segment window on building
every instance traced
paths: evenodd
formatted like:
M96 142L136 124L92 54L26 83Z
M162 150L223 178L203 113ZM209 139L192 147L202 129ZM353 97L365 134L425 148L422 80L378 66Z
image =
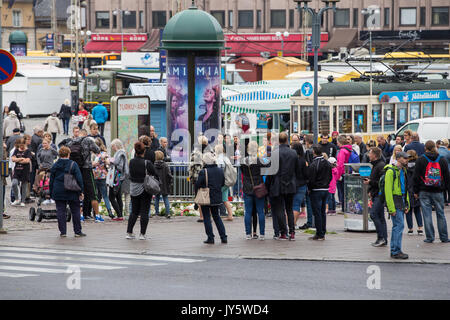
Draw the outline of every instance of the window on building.
M124 12L123 11L122 18L123 28L136 28L137 24L136 15L136 11L128 11L129 14L127 14Z
M225 11L211 11L211 15L216 19L223 29L225 26Z
M13 20L13 26L16 27L21 27L22 25L22 14L20 10L13 10L13 16L12 14Z
M426 7L420 7L420 26L425 26L426 24Z
M318 126L319 132L331 132L330 129L330 117L329 106L320 106L318 109L319 115Z
M390 24L390 8L384 8L384 26L388 27Z
M299 24L300 28L305 28L303 27L310 28L312 27L312 16L308 11L304 10L302 10L299 16L300 16L300 22Z
M271 27L274 28L286 28L286 11L284 10L271 10Z
M144 12L145 11L139 11L139 26L140 28L144 28L145 27Z
M435 102L435 117L445 117L446 115L446 109L445 111L446 106L446 102Z
M262 12L261 10L257 10L257 28L259 28L263 25L261 25Z
M433 7L432 10L432 25L447 25L448 27L449 21L449 7Z
M421 115L420 108L420 103L411 103L410 106L410 121L419 119Z
M289 12L289 28L294 28L294 16L295 14L293 9L290 9Z
M404 124L408 122L408 105L405 103L400 103L402 104L397 104L397 129L400 129Z
M301 124L301 128L302 132L304 130L311 132L314 130L312 130L313 122L313 107L311 106L300 106L301 117L300 118Z
M113 15L113 28L116 29L117 27L117 15Z
M349 27L350 25L350 9L336 9L335 13L334 14L334 26L337 27Z
M359 20L359 10L358 8L354 8L353 11L353 26L354 28L358 28Z
M152 24L154 29L164 28L166 24L167 20L167 15L166 11L153 11L152 14L152 19L153 23Z
M241 10L239 11L238 12L238 24L239 28L253 28L253 11L251 10Z
M395 129L395 121L394 105L392 104L385 104L383 105L384 115L384 132L393 132Z
M429 102L430 103L424 103L423 108L423 118L429 117L433 117L434 112L433 107L433 103Z
M228 11L228 26L229 28L233 28L233 19L234 19L233 15L233 11L229 10L231 11Z
M416 8L400 8L400 25L416 25L417 14L416 10L417 12Z

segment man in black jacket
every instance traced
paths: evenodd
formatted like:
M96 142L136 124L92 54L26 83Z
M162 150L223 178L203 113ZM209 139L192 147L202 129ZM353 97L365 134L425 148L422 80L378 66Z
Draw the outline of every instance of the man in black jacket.
M279 161L279 165L278 172L270 178L269 192L272 199L272 208L281 236L277 239L282 240L288 240L286 233L286 220L285 211L287 215L289 228L289 240L295 240L295 230L293 210L293 199L296 192L296 177L299 170L299 166L297 153L288 146L288 136L285 132L279 134L279 140L280 146L272 151L272 161Z
M375 225L377 233L377 241L371 244L375 247L387 246L387 227L385 218L384 213L384 201L380 199L379 190L379 181L383 174L385 163L381 158L382 152L378 147L372 147L369 152L369 158L372 165L372 169L371 174L369 179L364 179L363 183L369 186L369 195L371 199L372 203L372 207L370 209L370 216Z
M423 214L426 238L423 242L432 243L435 239L435 235L432 217L432 204L436 209L439 237L442 243L449 243L447 225L444 210L444 192L446 189L450 191L450 175L447 160L439 156L434 142L430 140L425 143L425 153L416 162L413 180L414 197L420 200L421 209ZM426 168L430 165L430 169Z
M43 134L44 132L42 128L38 126L34 127L34 133L31 139L30 149L33 155L32 162L32 170L30 178L30 185L33 186L35 181L35 177L37 168L37 162L36 158L38 146L42 144L43 138L42 140ZM34 191L31 192L34 194Z
M312 240L325 240L326 228L326 206L329 195L329 185L332 179L332 171L330 163L324 159L320 145L313 145L313 162L308 166L310 198L315 221L316 232L315 236L310 238Z
M321 142L320 140L321 149L322 153L325 153L328 157L328 158L332 157L336 158L337 154L337 147L333 143L329 142L329 135L326 133L325 133L321 135Z

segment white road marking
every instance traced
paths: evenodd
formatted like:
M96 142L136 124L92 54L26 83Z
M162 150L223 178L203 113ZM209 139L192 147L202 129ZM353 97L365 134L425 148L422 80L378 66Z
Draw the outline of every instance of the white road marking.
M82 251L64 250L48 249L34 248L12 247L0 247L0 251L12 251L40 253L68 254L69 255L80 255L100 257L118 258L131 259L144 260L165 261L170 262L189 263L202 262L206 260L191 259L185 258L178 258L162 256L139 255L129 254L116 253L96 252Z
M36 274L28 274L14 273L10 273L0 272L0 277L4 277L17 278L27 277L34 276L39 276Z
M66 273L66 269L55 269L47 268L31 267L11 266L0 266L0 270L5 270L20 271L33 272L52 273Z
M104 263L109 264L125 265L142 266L158 266L167 265L167 263L158 263L148 262L132 261L118 260L108 259L86 258L82 258L77 256L73 257L63 256L45 255L35 254L29 254L9 252L0 252L0 257L12 257L16 258L37 259L52 260L77 261L72 264L77 264L76 262Z
M62 262L58 262L36 261L38 260L33 261L29 260L9 259L0 259L0 263L22 264L29 265L55 266L58 267L67 267L75 265L81 268L95 269L104 270L110 270L123 269L126 267L110 266L103 265L85 264L80 264L75 262L71 263Z

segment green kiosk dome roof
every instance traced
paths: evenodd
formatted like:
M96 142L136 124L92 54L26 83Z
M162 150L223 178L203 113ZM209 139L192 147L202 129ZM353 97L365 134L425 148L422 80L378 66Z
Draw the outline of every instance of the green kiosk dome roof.
M15 31L10 34L9 39L10 44L25 44L28 42L27 35L22 31Z
M224 49L225 40L222 28L218 22L213 16L206 12L198 9L194 5L187 10L182 11L171 18L164 29L162 40L162 49L177 50L219 50Z

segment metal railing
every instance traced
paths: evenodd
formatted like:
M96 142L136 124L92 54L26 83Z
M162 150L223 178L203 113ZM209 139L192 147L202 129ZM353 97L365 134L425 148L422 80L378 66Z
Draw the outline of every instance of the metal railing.
M194 198L194 187L193 183L189 179L189 171L190 163L168 163L171 173L173 177L173 182L169 196L169 198L183 201L192 202ZM230 195L234 196L236 192L238 198L242 193L242 183L239 170L238 178L235 187L230 187Z

